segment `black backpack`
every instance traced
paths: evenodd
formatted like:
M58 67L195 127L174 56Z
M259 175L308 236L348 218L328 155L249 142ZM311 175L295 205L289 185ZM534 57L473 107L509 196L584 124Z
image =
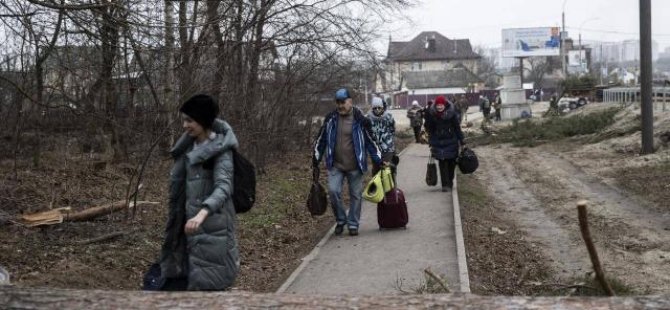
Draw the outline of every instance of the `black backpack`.
M243 213L247 212L252 208L255 201L256 190L256 177L255 168L253 164L239 153L238 151L234 149L233 154L234 174L233 178L234 188L232 197L236 213Z

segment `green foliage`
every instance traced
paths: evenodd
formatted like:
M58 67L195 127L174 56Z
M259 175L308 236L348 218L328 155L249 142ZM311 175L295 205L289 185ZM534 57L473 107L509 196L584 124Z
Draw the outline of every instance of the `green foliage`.
M561 88L568 92L578 90L586 90L591 89L597 85L597 81L594 77L587 75L579 77L571 76L561 81L560 84Z
M254 229L269 228L281 223L288 218L296 218L294 213L307 210L298 210L303 206L310 183L309 179L304 177L304 171L288 169L284 171L273 171L266 175L260 176L257 192L263 192L263 194L258 196L255 206L247 213L238 215L238 219L243 226Z
M501 129L498 135L475 139L478 144L502 143L511 143L516 146L522 146L532 147L547 142L559 140L570 137L597 133L613 124L615 121L614 117L620 110L620 108L612 108L600 112L583 115L576 115L568 117L554 117L541 121L524 120L522 121L516 120L509 126Z

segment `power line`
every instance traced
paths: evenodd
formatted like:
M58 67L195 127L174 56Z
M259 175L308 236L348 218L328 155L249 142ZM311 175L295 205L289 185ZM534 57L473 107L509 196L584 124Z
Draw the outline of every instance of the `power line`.
M611 30L595 29L585 28L581 28L581 31L587 31L601 33L615 34L628 35L638 35L641 33L637 32L627 32ZM658 33L654 33L653 36L663 36L670 37L670 34ZM579 28L571 27L566 27L566 28L579 31L580 30Z

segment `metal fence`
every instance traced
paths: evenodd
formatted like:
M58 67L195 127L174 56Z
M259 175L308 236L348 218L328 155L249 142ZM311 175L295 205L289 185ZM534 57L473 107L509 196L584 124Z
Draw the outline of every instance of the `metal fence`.
M639 105L641 102L641 92L640 87L620 87L616 88L611 88L603 91L603 102L616 103L626 106L633 104ZM665 111L670 111L670 87L653 87L652 94L652 99L654 110Z

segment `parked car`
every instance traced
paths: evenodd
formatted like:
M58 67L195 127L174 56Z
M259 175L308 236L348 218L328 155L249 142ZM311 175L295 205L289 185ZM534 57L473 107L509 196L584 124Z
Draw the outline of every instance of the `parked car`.
M559 98L558 107L560 111L568 111L576 109L581 107L587 104L589 100L585 97L573 97L565 96L560 99Z

